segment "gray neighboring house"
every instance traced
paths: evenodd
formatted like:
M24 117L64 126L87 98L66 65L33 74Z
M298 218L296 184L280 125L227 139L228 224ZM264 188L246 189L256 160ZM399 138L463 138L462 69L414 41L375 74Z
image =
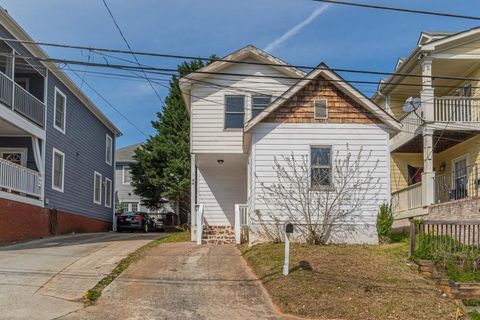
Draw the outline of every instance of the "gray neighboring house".
M7 40L0 40L0 242L8 242L74 232L93 232L110 230L114 221L114 186L115 140L121 133L81 90L56 64L47 61L48 56L13 19L4 9L0 7L0 37Z
M169 203L164 204L159 210L150 210L142 204L142 198L134 192L131 182L130 165L136 161L133 158L135 149L141 146L140 143L121 148L116 151L115 187L115 200L117 205L121 207L123 212L132 211L140 211L152 214L165 214L174 212L173 206Z

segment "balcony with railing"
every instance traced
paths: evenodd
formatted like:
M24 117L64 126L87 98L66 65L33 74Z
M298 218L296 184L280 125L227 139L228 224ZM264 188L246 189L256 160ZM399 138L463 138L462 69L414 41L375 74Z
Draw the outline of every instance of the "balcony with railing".
M39 199L41 196L41 190L42 186L40 173L38 172L4 159L0 158L0 191L23 196Z
M392 151L399 149L404 145L411 142L414 138L422 134L423 125L427 124L435 130L469 132L480 131L480 97L447 96L433 98L433 116L430 120L425 117L426 111L421 107L414 111L405 114L398 120L402 125L402 130L391 138L390 143Z
M0 42L0 103L5 107L9 109L43 129L45 128L45 106L44 101L45 77L44 72L40 71L40 67L32 64L28 61L17 56L14 56L11 48L3 42Z

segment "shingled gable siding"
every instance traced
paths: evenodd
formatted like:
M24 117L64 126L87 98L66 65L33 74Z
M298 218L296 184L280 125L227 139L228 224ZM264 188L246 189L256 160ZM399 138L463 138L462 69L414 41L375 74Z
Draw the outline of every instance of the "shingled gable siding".
M114 139L114 134L90 111L57 79L49 73L48 80L47 113L47 120L46 169L45 196L49 202L48 207L54 207L63 212L77 214L106 221L112 221L112 208L104 207L105 194L102 186L102 205L94 204L93 200L94 176L94 171L100 172L103 181L108 178L114 181L114 165L108 165L105 161L105 155L106 133ZM64 193L52 190L52 151L54 147L65 154L65 168ZM64 134L53 127L54 109L54 99L55 85L67 96L66 109L66 133ZM115 150L115 144L112 149Z
M303 88L276 110L269 116L264 119L263 122L272 123L340 123L369 124L382 123L379 119L375 117L366 109L349 97L330 82L321 77L311 82ZM314 100L318 99L327 99L328 103L328 119L314 119Z

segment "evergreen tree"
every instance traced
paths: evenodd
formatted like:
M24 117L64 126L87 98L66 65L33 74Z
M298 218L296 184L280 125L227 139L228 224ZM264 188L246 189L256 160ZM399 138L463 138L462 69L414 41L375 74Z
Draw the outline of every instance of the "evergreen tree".
M137 162L131 165L132 182L135 192L143 198L143 204L152 209L158 209L165 200L174 201L178 204L182 223L186 223L190 208L190 150L189 146L190 128L189 115L180 90L178 76L172 76L169 92L165 100L165 106L162 112L157 112L157 119L152 122L152 126L156 130L156 134L148 138L144 145L136 149L134 157ZM208 65L200 59L181 63L177 67L180 77ZM217 58L212 55L212 59Z

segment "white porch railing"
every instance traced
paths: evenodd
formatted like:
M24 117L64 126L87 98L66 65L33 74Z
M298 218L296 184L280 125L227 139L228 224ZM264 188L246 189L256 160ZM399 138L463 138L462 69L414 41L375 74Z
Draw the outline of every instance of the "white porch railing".
M195 204L196 216L196 243L200 246L202 242L204 215L204 205L202 204L197 204L196 206Z
M242 239L242 231L246 226L247 228L249 223L248 218L248 206L245 204L236 204L235 207L235 240L237 244L240 244Z
M436 97L434 105L434 120L437 122L480 122L480 98L474 97L459 97L445 96L443 97Z
M7 191L11 191L20 193L36 197L41 197L41 178L39 173L35 171L0 158L0 189L6 189Z
M0 71L0 102L4 103L7 107L41 127L45 129L45 104L30 93L17 84L14 84L13 80Z
M396 212L400 212L404 211L418 208L422 207L422 183L420 182L415 184L414 184L393 193L392 194L393 205Z

